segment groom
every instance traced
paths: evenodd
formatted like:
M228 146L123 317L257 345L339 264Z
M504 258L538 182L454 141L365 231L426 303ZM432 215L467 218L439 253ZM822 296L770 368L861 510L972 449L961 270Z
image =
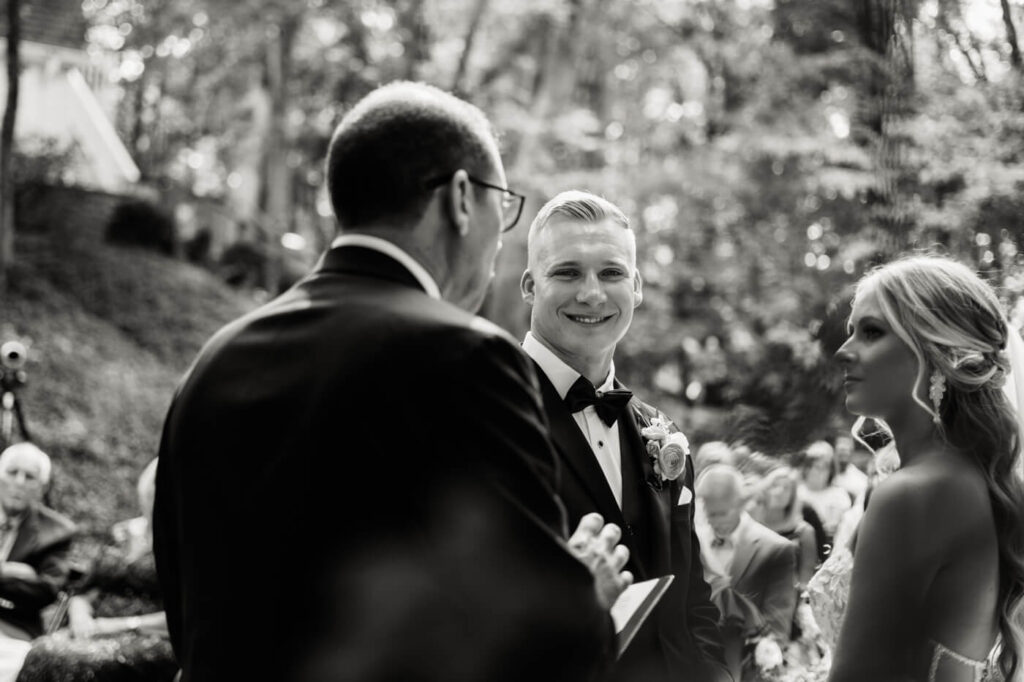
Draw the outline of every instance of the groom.
M539 368L544 405L563 470L558 490L572 522L595 510L624 529L623 542L631 552L627 567L639 581L674 573L673 585L627 649L614 670L614 680L644 682L676 680L728 680L717 624L719 614L710 601L710 589L704 580L699 544L694 531L693 466L688 456L682 477L666 482L654 471L639 427L661 414L629 394L615 378L613 356L616 345L629 329L634 309L642 301L642 282L636 267L636 239L623 212L609 201L586 192L570 191L558 195L541 208L528 234L528 267L521 279L522 298L532 307L530 327L522 346Z
M167 417L160 449L154 522L155 553L171 639L186 682L237 680L287 682L377 681L584 682L600 678L614 649L608 606L624 586L625 549L614 550L618 533L589 516L567 545L593 546L585 567L567 548L564 513L549 483L558 476L533 369L510 336L475 315L491 279L501 232L515 225L521 206L510 191L489 123L478 108L422 83L396 83L370 93L345 115L330 143L326 182L341 233L310 275L274 301L222 329L203 349L179 388ZM599 594L590 571L607 580Z

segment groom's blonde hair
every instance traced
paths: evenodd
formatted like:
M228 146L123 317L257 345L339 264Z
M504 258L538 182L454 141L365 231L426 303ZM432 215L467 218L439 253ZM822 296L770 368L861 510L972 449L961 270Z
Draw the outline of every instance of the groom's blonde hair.
M533 247L538 235L552 219L563 218L579 222L594 224L609 220L620 225L633 234L628 217L619 207L605 198L583 190L569 190L560 193L545 203L539 211L531 224L527 238L529 256L532 261L534 251Z

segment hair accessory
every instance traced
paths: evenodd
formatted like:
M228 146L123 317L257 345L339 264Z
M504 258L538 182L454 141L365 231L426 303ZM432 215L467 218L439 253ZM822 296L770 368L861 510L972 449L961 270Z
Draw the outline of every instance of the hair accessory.
M946 388L946 379L937 369L931 373L929 395L934 410L933 417L933 422L937 425L941 423L940 410L941 404Z

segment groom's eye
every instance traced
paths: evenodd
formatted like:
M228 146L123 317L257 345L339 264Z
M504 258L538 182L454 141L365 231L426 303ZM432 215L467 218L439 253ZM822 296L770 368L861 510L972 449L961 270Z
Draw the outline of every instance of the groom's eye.
M562 268L554 271L551 274L552 277L564 279L571 278L576 276L578 271L574 269L568 268Z
M602 271L602 276L606 278L613 279L620 278L626 275L623 270L616 268L610 268Z

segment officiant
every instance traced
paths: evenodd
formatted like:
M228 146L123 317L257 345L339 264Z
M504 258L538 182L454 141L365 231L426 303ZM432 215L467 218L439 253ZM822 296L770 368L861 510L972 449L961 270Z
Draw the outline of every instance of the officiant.
M586 566L569 551L566 519L550 484L558 466L545 427L533 368L508 333L474 315L487 293L503 231L516 226L523 197L509 189L490 123L477 108L431 86L401 81L376 89L347 112L331 139L326 167L328 191L340 232L312 273L272 302L225 327L207 343L177 391L166 420L160 451L154 524L156 558L171 638L188 682L235 680L289 682L417 680L421 682L584 682L601 679L615 650L608 606L628 582L625 548L614 549L618 531L595 522L576 531L606 545Z

